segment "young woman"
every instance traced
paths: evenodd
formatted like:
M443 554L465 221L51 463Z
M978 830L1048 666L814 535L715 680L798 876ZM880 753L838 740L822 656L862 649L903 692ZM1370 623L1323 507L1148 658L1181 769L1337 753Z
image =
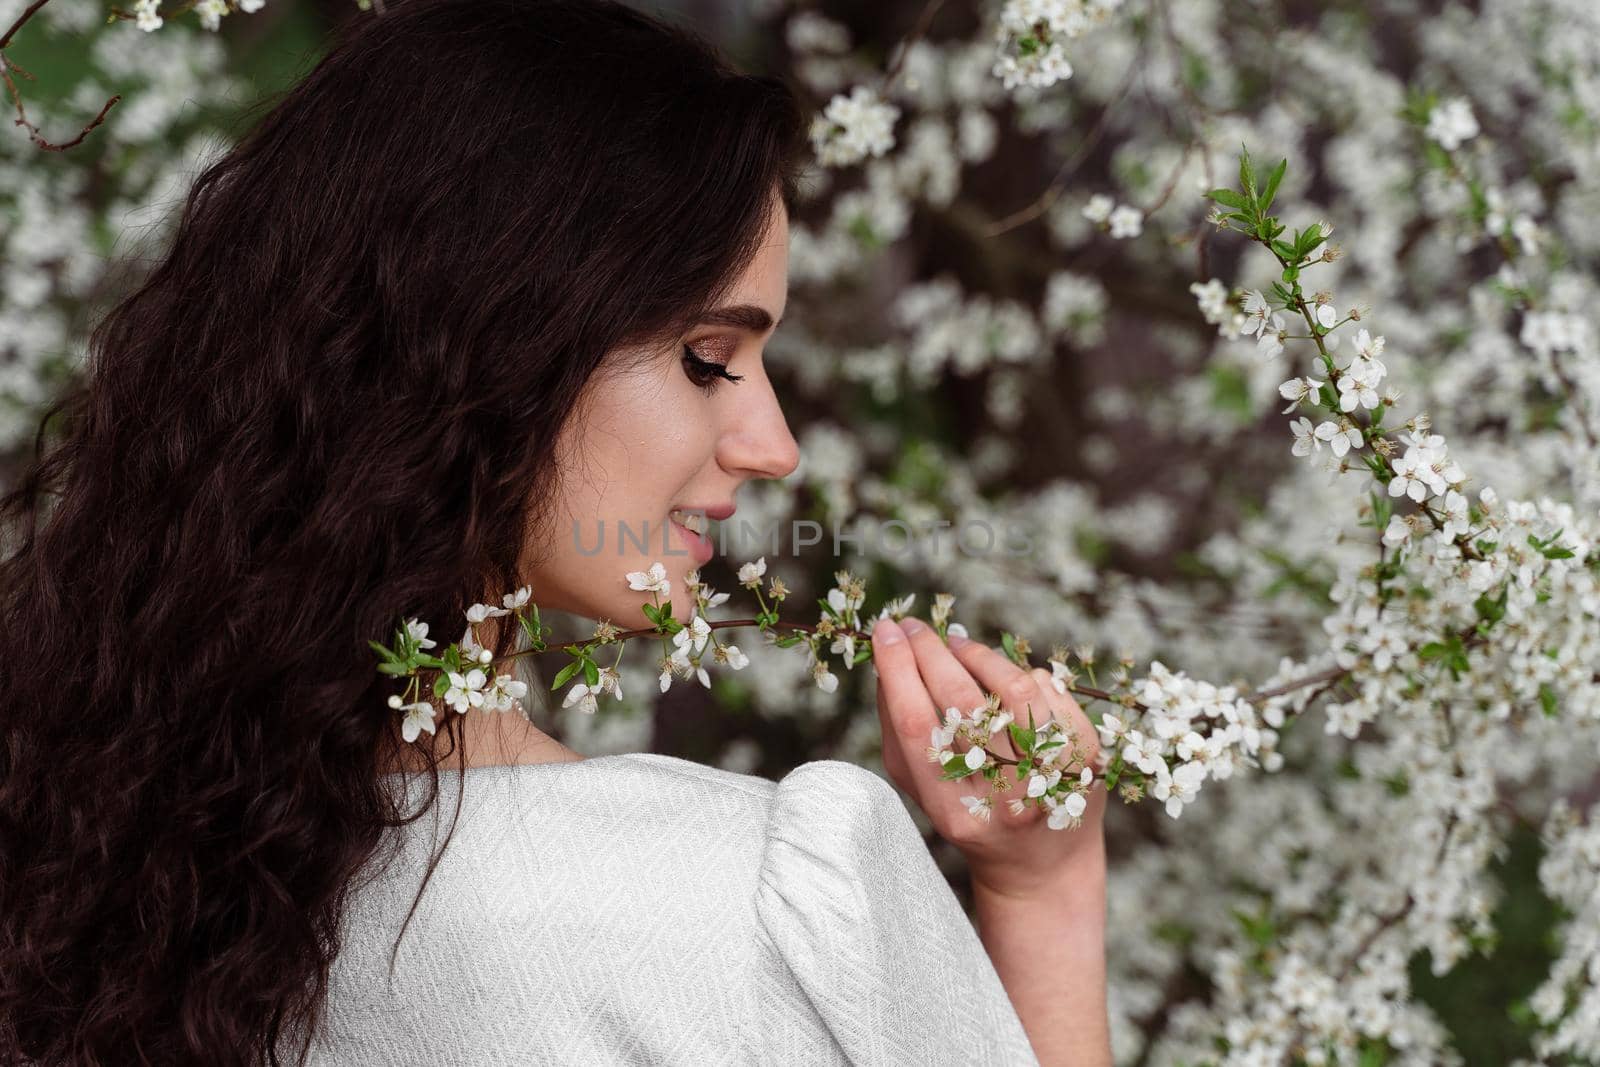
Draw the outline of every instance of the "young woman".
M689 613L683 577L705 556L682 511L727 512L743 482L793 471L798 452L762 363L762 347L787 310L786 246L806 121L782 82L737 73L696 37L606 0L396 0L340 37L324 60L194 185L170 254L96 330L86 384L56 407L63 438L0 505L8 543L0 580L0 1064L1105 1063L1103 793L1076 832L1047 831L1038 812L978 823L924 755L941 708L981 704L985 689L1091 728L1075 704L981 643L950 649L925 625L874 628L886 769L973 865L980 941L888 782L831 759L804 764L777 783L651 753L583 758L514 713L451 713L407 744L367 641L388 639L398 618L460 619L466 606L527 584L541 606L630 621L648 599L621 576L664 558L677 616ZM676 552L585 553L574 524L665 528ZM516 632L486 619L476 636L499 657L515 650Z

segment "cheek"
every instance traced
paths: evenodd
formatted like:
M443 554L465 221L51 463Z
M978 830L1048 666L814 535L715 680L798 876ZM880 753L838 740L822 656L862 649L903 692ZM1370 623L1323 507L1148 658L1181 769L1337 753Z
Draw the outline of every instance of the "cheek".
M702 406L690 412L685 412L674 419L671 425L661 427L650 442L647 465L656 471L655 485L663 492L673 492L711 461L715 451L717 424L708 406Z
M719 428L714 401L685 380L680 384L657 376L628 389L615 382L572 430L565 453L562 501L567 517L556 534L562 543L556 559L534 578L551 605L592 618L606 617L633 625L645 625L639 606L650 597L627 589L624 574L661 559L672 578L674 614L685 618L690 607L682 576L693 566L667 527L666 513L674 504L712 502L703 474L714 461ZM580 523L582 550L574 544L572 522ZM624 521L635 536L624 542L619 536ZM646 536L649 547L640 550L637 536Z
M660 372L631 375L613 384L580 433L578 468L588 474L575 479L580 498L571 500L573 509L633 521L658 521L673 504L704 502L680 499L684 490L714 458L719 426L713 397L708 397L675 367L664 378Z

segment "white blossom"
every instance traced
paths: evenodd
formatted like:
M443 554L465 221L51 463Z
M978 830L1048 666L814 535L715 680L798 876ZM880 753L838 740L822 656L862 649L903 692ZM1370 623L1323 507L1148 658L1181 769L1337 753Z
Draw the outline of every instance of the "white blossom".
M1426 135L1437 142L1447 151L1453 151L1466 141L1471 139L1479 134L1479 127L1469 102L1464 97L1454 97L1443 101L1430 112L1425 131Z
M836 94L821 114L813 120L809 133L817 158L824 166L837 167L853 165L869 157L882 157L894 144L893 127L901 112L897 106L881 100L875 91L867 86L856 85L849 95Z
M413 617L406 620L404 626L409 637L421 649L433 648L437 643L428 638L429 625Z
M1309 377L1297 377L1284 382L1279 387L1279 392L1282 397L1290 401L1289 405L1282 410L1284 414L1294 411L1304 399L1316 397L1323 382Z
M483 707L487 695L483 689L488 678L480 668L472 668L464 675L454 671L447 672L449 686L443 696L444 701L458 712L464 713L471 708Z
M1137 209L1128 205L1120 205L1111 212L1109 218L1110 236L1118 239L1138 237L1142 231L1143 214Z
M399 708L404 714L402 720L402 737L408 743L416 741L421 731L425 730L431 735L436 733L435 710L434 705L426 700L403 705Z
M760 585L760 579L766 574L766 565L764 555L753 562L748 562L740 566L737 576L738 582L742 585Z
M671 585L664 564L658 561L651 564L647 571L630 572L625 576L631 590L650 592L665 596L671 596Z

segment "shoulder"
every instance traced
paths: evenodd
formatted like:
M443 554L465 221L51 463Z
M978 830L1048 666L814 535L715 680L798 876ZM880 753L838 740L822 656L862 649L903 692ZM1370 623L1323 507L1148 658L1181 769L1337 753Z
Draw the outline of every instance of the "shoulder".
M924 895L950 892L895 787L876 773L845 761L821 760L802 764L785 776L774 788L765 826L758 908L771 929L791 928L809 902L826 899L839 915L848 908L855 919L865 921L907 889Z
M492 902L516 911L529 886L579 885L589 881L659 885L714 876L752 892L775 785L774 781L654 753L617 753L570 761L472 766L465 771L439 769L435 796L430 775L387 776L385 782L404 816L387 837L384 849L363 874L360 882L405 882L439 855L437 881L461 880L483 897L485 883L498 887Z
M1022 1025L973 926L933 858L896 787L876 773L843 761L823 760L801 765L776 784L769 813L756 891L758 927L771 952L804 991L852 1063L947 1063L955 1050L963 1063L1037 1064Z
M648 807L664 819L702 813L725 836L753 837L759 844L764 866L780 863L783 846L805 840L835 859L865 858L895 844L927 855L919 833L893 785L872 771L848 762L828 759L802 763L776 781L658 753L632 753L574 763L590 771L589 783L636 807ZM582 788L587 778L580 774L571 778L572 788Z
M766 829L767 866L773 868L803 864L808 858L814 865L848 867L882 855L903 859L927 854L921 836L894 786L878 774L854 764L832 759L807 762L793 769L774 786Z
M747 798L756 806L764 810L775 790L777 784L767 778L732 771L666 754L641 752L601 758L623 760L628 771L638 775L637 780L688 795L715 794Z

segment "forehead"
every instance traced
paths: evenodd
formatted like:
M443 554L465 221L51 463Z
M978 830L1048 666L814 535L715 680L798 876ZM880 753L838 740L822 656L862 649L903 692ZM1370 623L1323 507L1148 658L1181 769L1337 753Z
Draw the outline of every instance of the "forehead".
M773 223L768 229L751 260L743 269L729 291L727 302L755 304L767 310L774 319L781 318L786 305L789 243L790 234L786 213L780 208Z

